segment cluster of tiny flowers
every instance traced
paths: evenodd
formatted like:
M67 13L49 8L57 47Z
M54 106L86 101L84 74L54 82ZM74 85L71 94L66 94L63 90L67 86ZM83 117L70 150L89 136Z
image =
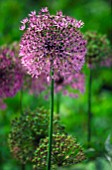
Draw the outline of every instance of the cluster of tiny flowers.
M70 136L64 134L60 134L58 133L53 135L52 152L51 159L51 163L52 169L56 169L58 167L62 167L76 164L85 160L85 155L82 148L76 141L76 139ZM35 150L34 157L34 159L32 161L34 165L33 164L33 169L35 170L39 169L40 170L44 170L47 165L46 163L48 148L48 137L46 138L41 140L39 147Z
M51 68L53 68L54 72L54 74L53 78L55 79L56 74L62 73L65 76L72 73L72 72L76 72L80 71L84 63L84 60L86 52L86 47L85 49L86 42L81 33L78 29L83 26L83 22L82 21L78 21L72 17L66 16L63 15L62 12L57 12L57 14L55 15L50 15L50 14L47 8L43 8L37 15L35 11L30 14L29 13L29 18L25 18L22 22L21 30L25 30L25 32L22 37L20 44L20 54L22 63L27 70L28 73L32 75L32 77L38 77L41 73L46 74L47 77L49 77Z
M38 109L36 109L36 110L32 112L29 110L20 115L20 117L13 120L12 124L12 128L8 139L10 150L15 158L21 162L22 163L31 162L32 158L33 160L33 155L35 150L38 146L40 141L40 139L44 138L47 136L48 136L49 116L49 112L46 110L42 108ZM55 133L63 131L64 133L64 127L59 124L59 118L56 116L53 123L54 125L54 131Z
M22 78L21 65L18 58L18 47L17 43L14 43L9 46L10 45L7 45L0 47L0 98L12 97L20 90L22 83Z
M102 35L95 32L91 32L89 31L85 33L85 38L87 41L87 49L86 60L89 66L93 68L97 66L105 66L110 67L112 64L112 58L111 51L112 53L110 43L106 36L107 35Z

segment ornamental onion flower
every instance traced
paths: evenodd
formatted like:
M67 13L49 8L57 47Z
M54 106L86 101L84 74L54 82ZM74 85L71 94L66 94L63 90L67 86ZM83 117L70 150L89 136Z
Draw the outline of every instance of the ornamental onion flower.
M21 162L21 163L25 164L28 162L32 163L31 162L32 158L33 160L33 155L35 150L39 145L40 140L45 137L48 136L49 117L49 111L46 110L42 108L39 108L34 111L32 111L28 110L23 112L20 116L21 117L15 118L12 122L12 126L10 134L8 139L10 150L15 158ZM59 132L64 132L64 128L63 126L59 124L59 117L57 116L56 115L53 123L54 125L54 131L55 133Z
M112 51L110 45L110 43L106 36L107 35L102 35L95 32L91 32L89 31L85 33L85 37L87 41L87 49L86 60L89 67L89 72L88 77L89 75L88 82L88 117L87 128L88 130L87 135L88 147L92 146L91 145L92 131L92 122L93 114L91 110L92 110L92 88L93 74L93 70L91 69L98 68L103 66L110 67L112 64L112 57L111 53Z
M7 45L0 47L0 98L13 97L20 89L22 85L22 74L20 61L18 57L18 47L17 43L14 43L10 45Z
M53 135L53 148L51 158L51 163L52 169L57 169L57 167L63 167L73 165L82 162L84 159L85 161L85 155L82 147L77 143L76 139L71 136L66 135L64 134L60 134L58 133ZM36 148L34 155L34 159L32 161L34 165L33 164L33 169L36 170L44 170L46 166L47 150L48 146L47 148L48 142L48 138L44 138L46 139L42 139L39 145L40 146Z
M26 18L22 21L22 25L20 28L21 30L25 30L25 32L22 37L20 44L20 52L19 54L21 58L21 61L24 66L29 74L33 77L37 77L41 74L45 74L47 79L51 79L51 112L50 116L49 137L49 142L47 170L50 170L51 162L52 139L53 129L53 125L54 103L54 79L56 79L56 75L59 74L65 75L63 76L66 77L72 73L75 73L80 71L84 63L84 59L86 52L86 48L85 46L86 42L81 33L78 29L83 26L83 22L81 21L77 21L76 19L66 16L63 15L62 12L57 12L56 15L52 15L51 16L46 6L46 8L41 9L38 14L39 15L36 15L36 11L31 12L31 13L28 18Z
M108 67L112 65L112 58L111 51L112 53L110 43L106 36L107 35L102 35L98 33L94 32L91 32L89 31L85 33L85 37L87 41L87 49L86 60L90 67L95 68L93 67L100 66L106 66Z
M76 72L80 71L84 63L84 57L86 53L86 49L85 46L86 42L81 33L78 29L82 27L83 26L83 22L82 21L78 21L72 17L66 16L63 15L62 12L57 12L56 15L52 15L51 16L47 8L43 8L36 16L36 11L31 12L31 13L28 18L25 18L22 22L21 20L22 25L19 30L25 30L25 32L22 37L20 44L20 51L19 55L21 56L21 60L23 65L27 69L28 73L32 75L32 77L38 77L41 73L45 74L48 78L50 74L51 63L52 63L52 67L54 71L54 74L53 78L55 78L56 74L64 74L64 76L69 75L74 72Z

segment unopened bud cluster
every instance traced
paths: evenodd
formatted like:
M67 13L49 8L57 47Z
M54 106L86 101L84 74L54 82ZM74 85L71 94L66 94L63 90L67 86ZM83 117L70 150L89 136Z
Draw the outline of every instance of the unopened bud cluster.
M81 146L77 143L76 139L71 136L64 134L62 134L58 133L53 135L52 151L51 160L51 165L54 170L57 167L62 167L71 165L76 164L84 160L85 160L85 155ZM47 161L48 143L48 137L46 138L41 140L39 147L35 150L34 157L33 161L32 161L34 165L33 164L33 169L35 170L39 169L44 170L47 165Z
M110 66L110 56L111 50L110 43L106 36L107 35L102 35L98 33L94 32L91 32L89 31L85 33L85 38L87 41L87 49L86 60L90 67L92 66L93 68L95 65L102 66ZM112 58L111 60L111 65L112 63Z
M16 159L18 159L20 162L25 163L28 161L30 162L32 160L34 151L39 145L40 139L44 138L47 136L48 136L49 116L49 112L46 110L42 108L33 111L25 111L20 117L15 119L12 123L12 128L9 137L8 141L9 141L10 150ZM54 132L60 132L64 131L64 127L60 125L59 124L59 119L56 117L54 120Z

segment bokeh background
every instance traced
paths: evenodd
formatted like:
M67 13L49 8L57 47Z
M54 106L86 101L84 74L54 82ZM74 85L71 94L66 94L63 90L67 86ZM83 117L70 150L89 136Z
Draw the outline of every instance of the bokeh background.
M0 0L0 45L1 45L15 41L19 41L21 37L22 33L19 29L20 25L20 21L27 16L30 11L37 10L37 11L41 8L47 6L52 14L56 14L56 11L62 10L64 14L74 17L79 20L82 20L86 25L82 28L82 32L85 32L89 30L98 32L103 34L107 34L107 36L112 42L111 35L112 28L111 13L111 1L107 0L22 0L24 1L16 0ZM94 116L93 118L92 131L92 139L94 148L91 152L92 155L95 149L98 154L92 160L74 167L70 170L111 170L112 167L107 159L103 157L105 154L105 142L109 134L112 134L112 68L95 68L93 75L92 96L93 94L92 103L92 112ZM85 93L80 95L78 99L73 99L69 97L62 96L61 113L61 119L62 123L66 126L67 133L74 135L83 146L87 145L86 144L87 138L87 97L88 73L88 69L84 67L84 72L86 76L86 88ZM7 109L3 111L0 109L0 170L19 170L20 168L19 162L15 161L9 150L8 145L7 138L10 131L11 125L11 120L15 117L19 115L19 104L20 92L13 98L9 98L4 101L7 103ZM44 100L42 94L34 99L34 96L24 93L23 98L23 106L25 110L29 106L32 110L37 106L43 105L47 108L49 108L49 101Z

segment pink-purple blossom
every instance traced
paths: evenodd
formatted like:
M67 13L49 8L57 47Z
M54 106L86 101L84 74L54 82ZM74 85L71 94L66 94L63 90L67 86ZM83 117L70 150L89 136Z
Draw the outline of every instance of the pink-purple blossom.
M71 17L62 15L62 12L57 12L57 14L56 15L52 15L51 16L46 6L46 8L42 8L42 9L36 16L36 11L31 12L31 13L28 18L24 19L22 22L21 30L25 30L25 32L22 37L20 44L20 51L19 55L21 56L21 61L28 73L32 75L32 77L37 77L42 74L45 74L48 78L50 74L51 64L54 71L54 77L53 77L55 80L56 75L61 73L62 74L66 77L72 73L75 73L80 71L84 63L85 59L86 49L85 44L86 46L86 42L81 33L79 29L83 26L83 22L75 19Z
M22 85L22 78L23 78L21 66L18 56L18 44L16 43L14 43L10 45L7 45L0 47L0 98L13 97L20 89Z

